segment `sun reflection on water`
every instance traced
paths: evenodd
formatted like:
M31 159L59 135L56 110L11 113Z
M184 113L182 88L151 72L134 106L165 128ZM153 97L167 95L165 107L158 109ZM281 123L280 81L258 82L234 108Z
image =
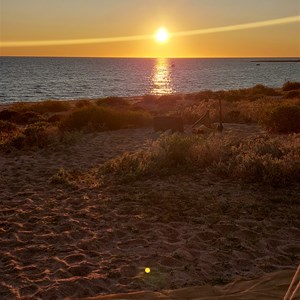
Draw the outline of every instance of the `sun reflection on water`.
M171 68L174 67L166 58L158 58L155 65L153 69L152 78L152 82L153 86L152 87L151 94L157 95L170 94L175 92L172 85L171 76Z

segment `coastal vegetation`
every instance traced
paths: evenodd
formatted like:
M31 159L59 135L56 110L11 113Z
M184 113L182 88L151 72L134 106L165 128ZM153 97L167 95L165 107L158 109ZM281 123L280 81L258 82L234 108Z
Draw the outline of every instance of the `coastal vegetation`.
M285 136L252 138L243 140L239 140L216 136L209 139L194 135L186 136L181 134L165 135L154 142L149 149L132 153L125 153L105 163L101 171L107 174L115 174L122 182L130 182L151 177L164 176L174 174L196 174L200 172L207 171L221 177L230 178L234 179L238 178L243 181L261 183L274 186L284 186L292 184L300 184L300 163L299 159L300 155L300 135L293 135Z
M149 95L135 99L128 100L120 97L111 97L95 100L63 101L56 101L52 100L35 103L21 103L13 104L0 111L0 149L10 152L16 149L41 148L71 140L66 136L81 136L75 132L84 133L151 126L153 117L164 114L165 115L181 117L186 125L192 124L209 110L211 122L219 122L219 100L221 100L223 112L222 121L228 123L248 124L257 123L269 132L283 134L300 133L300 111L299 82L287 82L280 88L275 89L261 85L257 85L251 88L225 91L203 91L191 94L161 95L163 96Z

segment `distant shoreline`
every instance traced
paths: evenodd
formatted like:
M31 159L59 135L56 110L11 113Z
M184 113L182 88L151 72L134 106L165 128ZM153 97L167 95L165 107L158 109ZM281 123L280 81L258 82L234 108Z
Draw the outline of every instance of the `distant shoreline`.
M299 60L254 60L250 62L254 62L258 63L263 62L271 63L276 62L281 62L279 63L290 62L288 63L292 62L296 62L298 63L300 62L300 58Z

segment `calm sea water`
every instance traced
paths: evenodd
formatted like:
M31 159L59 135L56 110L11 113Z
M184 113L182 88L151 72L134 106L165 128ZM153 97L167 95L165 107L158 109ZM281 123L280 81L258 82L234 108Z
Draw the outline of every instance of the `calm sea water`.
M300 81L300 63L279 62L269 63L261 62L259 66L249 58L245 59L157 59L89 58L32 58L0 57L0 103L6 103L18 101L37 101L47 99L68 99L95 98L111 96L135 96L149 94L159 94L183 92L195 92L206 89L217 90L235 89L249 87L259 83L272 87L278 87L287 81Z

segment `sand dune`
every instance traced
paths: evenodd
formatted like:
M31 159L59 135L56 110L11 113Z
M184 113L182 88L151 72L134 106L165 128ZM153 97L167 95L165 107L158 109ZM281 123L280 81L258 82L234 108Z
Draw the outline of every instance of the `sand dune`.
M196 299L200 294L209 299L224 292L234 294L223 299L259 299L252 296L260 294L260 288L268 291L264 299L270 299L272 282L276 282L280 288L273 291L279 294L286 289L292 273L299 262L300 245L299 190L262 188L238 184L229 180L215 178L208 174L191 177L185 175L174 176L164 179L154 178L129 185L106 182L96 187L55 185L49 180L61 167L78 172L85 172L113 157L124 152L148 147L160 134L148 129L128 129L111 132L103 132L84 136L80 142L74 145L40 150L6 154L0 157L0 188L1 192L0 211L0 299L63 299L67 297L81 298L116 293L126 293L143 290L154 291L98 299ZM225 132L244 138L261 133L256 125L228 125ZM195 287L202 285L217 285L231 282L238 277L249 279L264 276L259 281L239 282L220 287ZM153 292L194 286L194 288L165 292ZM151 267L151 273L146 275L143 269L147 266ZM289 197L289 203L277 201ZM249 294L240 294L250 288ZM282 271L271 275L275 271Z

